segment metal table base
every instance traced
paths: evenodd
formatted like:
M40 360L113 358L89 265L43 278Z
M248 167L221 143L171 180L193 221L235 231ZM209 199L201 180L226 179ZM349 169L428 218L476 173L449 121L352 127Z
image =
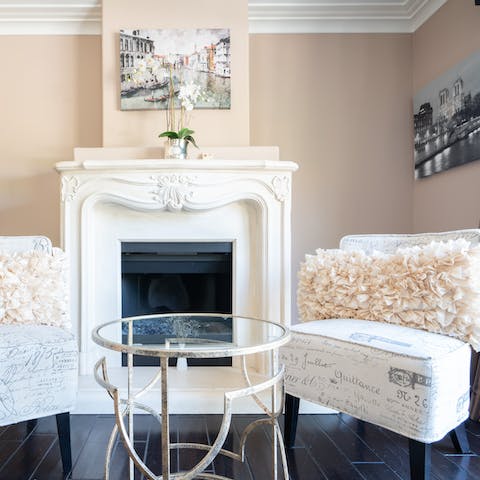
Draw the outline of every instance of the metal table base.
M94 373L97 382L104 387L113 399L116 423L109 438L106 455L104 479L110 480L110 461L116 438L119 434L129 456L129 479L133 480L135 466L149 480L187 480L196 478L201 479L234 480L223 476L205 472L217 455L223 455L241 462L245 462L245 446L249 434L258 426L268 424L272 429L272 479L276 480L278 476L278 451L280 456L284 479L288 480L287 460L278 419L283 410L284 393L283 389L284 367L278 368L278 350L271 350L272 377L260 383L253 385L248 374L245 355L241 356L242 371L245 384L242 388L224 393L224 414L219 432L212 445L193 443L170 443L168 396L168 357L162 357L159 371L146 386L137 393L133 394L133 354L127 353L128 383L128 399L121 399L118 388L109 382L105 356L96 363ZM136 408L150 414L162 425L162 475L157 475L152 472L134 449L134 432L133 413ZM252 397L267 416L263 419L259 419L249 424L244 430L241 436L239 451L235 452L222 448L229 431L232 415L232 405L235 399L250 396ZM173 473L170 470L170 450L179 448L198 449L207 453L191 470ZM161 414L137 400L159 382L161 382ZM268 389L271 391L271 407L267 406L259 397L258 393Z

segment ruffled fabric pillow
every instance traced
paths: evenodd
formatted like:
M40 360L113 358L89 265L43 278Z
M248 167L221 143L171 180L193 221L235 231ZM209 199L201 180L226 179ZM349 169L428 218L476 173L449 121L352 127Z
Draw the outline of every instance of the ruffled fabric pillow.
M71 327L68 311L67 292L67 263L64 251L54 248L52 253L37 251L30 251L19 253L11 253L0 252L0 324L33 324L50 325L65 328Z
M464 238L447 242L433 242L425 246L399 249L393 254L385 254L378 252L368 255L361 251L327 250L318 249L315 255L307 255L299 273L298 302L300 316L303 321L332 318L355 318L397 324L452 336L469 343L476 351L480 350L480 246L473 247Z

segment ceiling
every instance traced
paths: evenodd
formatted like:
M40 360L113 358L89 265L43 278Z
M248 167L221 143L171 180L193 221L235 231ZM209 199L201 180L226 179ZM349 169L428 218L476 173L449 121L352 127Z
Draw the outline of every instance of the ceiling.
M337 32L341 33L354 32L413 32L421 25L439 8L448 0L248 0L249 18L249 29L251 33L310 33ZM101 34L101 0L21 0L0 0L0 34Z

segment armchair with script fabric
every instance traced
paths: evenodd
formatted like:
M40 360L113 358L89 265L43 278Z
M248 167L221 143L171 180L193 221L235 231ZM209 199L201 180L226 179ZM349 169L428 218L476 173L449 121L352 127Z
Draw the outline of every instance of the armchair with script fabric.
M27 432L34 428L36 419L56 414L56 418L64 478L68 478L72 468L69 412L76 403L78 350L74 336L69 330L69 320L66 285L65 260L63 252L53 248L48 237L0 237L0 426L27 421Z
M288 448L294 445L300 399L305 399L401 434L409 439L411 480L427 480L430 476L430 444L439 440L449 433L458 451L466 453L469 447L463 423L469 415L471 347L478 352L480 344L480 229L432 234L400 235L355 235L344 237L338 250L317 250L316 255L307 256L299 275L298 304L302 323L292 326L292 341L281 349L281 360L286 366L285 440Z

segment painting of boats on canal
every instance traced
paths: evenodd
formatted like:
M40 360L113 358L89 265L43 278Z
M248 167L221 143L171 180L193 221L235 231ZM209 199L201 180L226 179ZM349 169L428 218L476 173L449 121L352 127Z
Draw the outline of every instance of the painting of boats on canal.
M422 178L480 159L480 51L478 51L433 81L415 95L414 100L414 140L415 178Z
M230 29L124 29L120 31L120 110L154 110L167 108L171 81L174 85L175 105L180 106L178 95L181 87L191 85L198 86L202 94L195 104L195 108L222 109L230 109L231 101L230 44Z

